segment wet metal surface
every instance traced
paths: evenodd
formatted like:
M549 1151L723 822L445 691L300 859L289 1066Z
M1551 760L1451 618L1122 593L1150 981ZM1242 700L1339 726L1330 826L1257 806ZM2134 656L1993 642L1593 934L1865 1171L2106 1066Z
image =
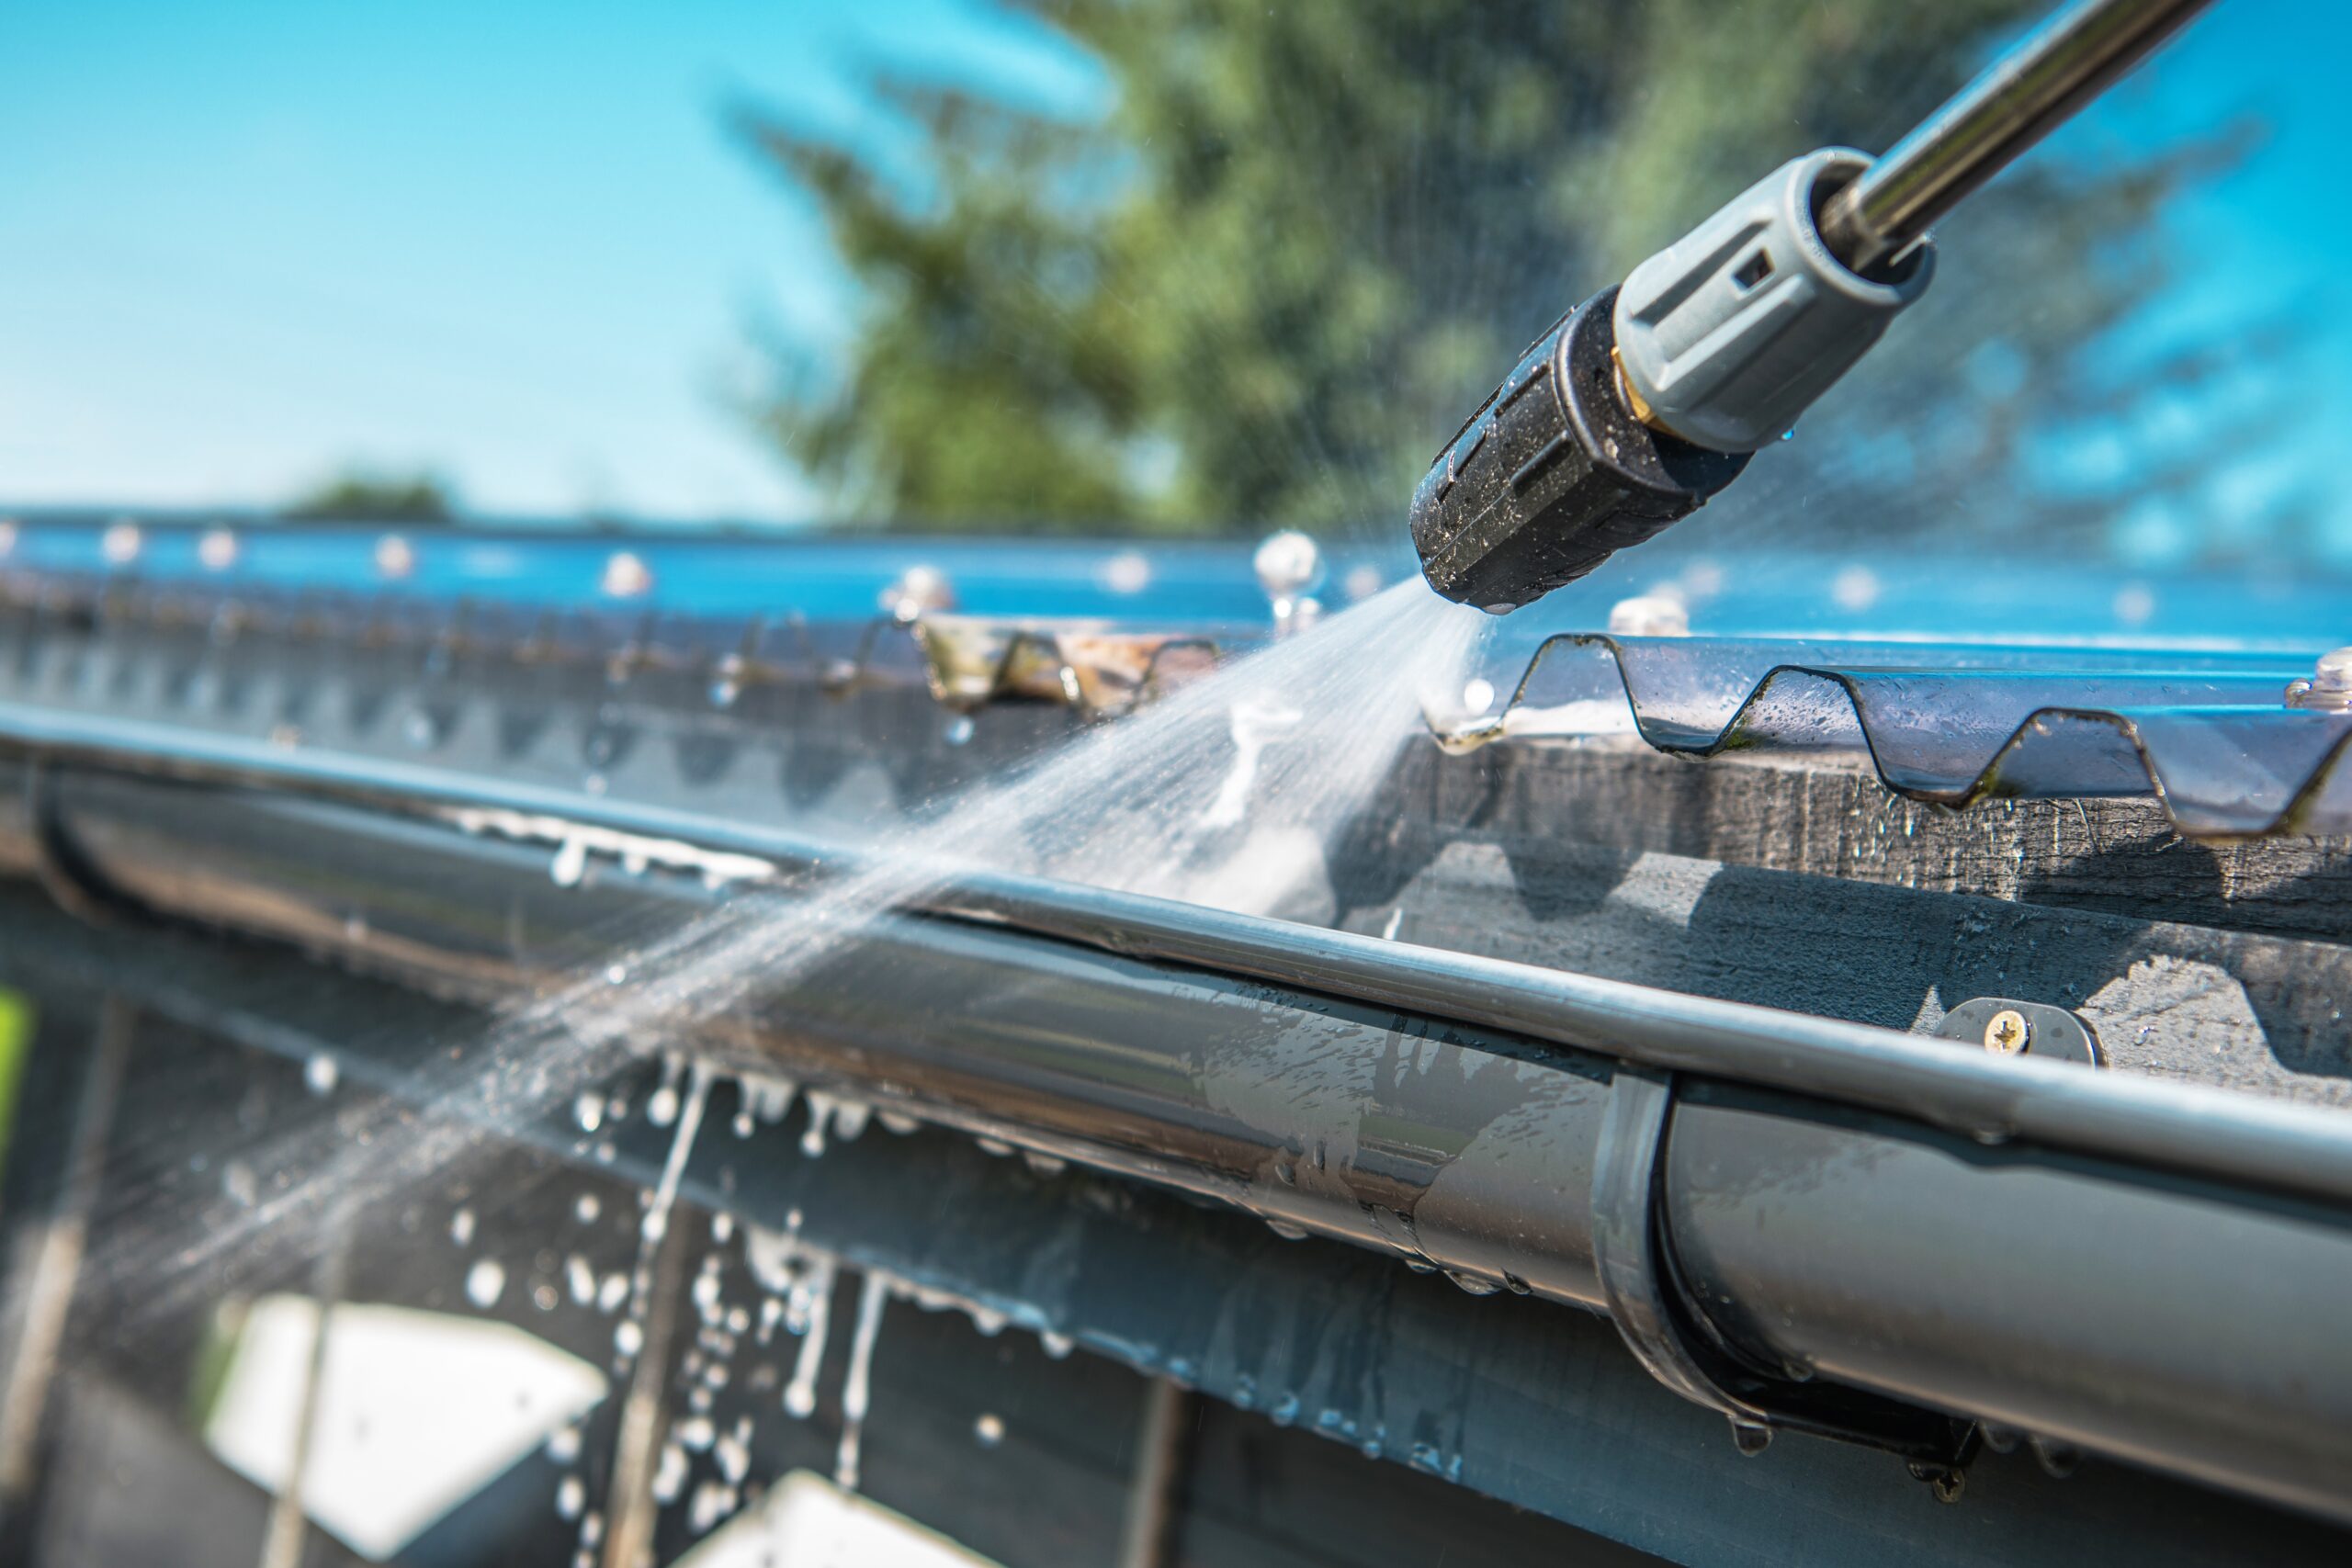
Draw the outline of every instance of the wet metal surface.
M1773 1086L1826 1143L1804 1164L1722 1153L1690 1167L1686 1109L1673 1111L1660 1180L1689 1194L1672 1226L1748 1233L1769 1200L1768 1235L1801 1237L1831 1224L1845 1251L1775 1244L1747 1258L1738 1288L1772 1360L1947 1411L1982 1415L2331 1514L2351 1378L2310 1336L2237 1339L2245 1316L2211 1299L2197 1310L2199 1393L2173 1399L2186 1323L2123 1345L2109 1326L2184 1269L2215 1292L2251 1288L2272 1306L2352 1292L2346 1138L2335 1115L1927 1043L1904 1035L1089 889L977 875L925 900L958 919L890 919L775 996L704 1022L705 1044L723 1061L837 1090L980 1137L1182 1191L1453 1275L1465 1286L1595 1306L1593 1165L1611 1057L1716 1081ZM639 903L697 897L700 885L651 872L608 886L605 911L548 883L540 852L351 808L92 777L62 823L108 881L141 902L389 963L466 979L481 962L561 951L560 934ZM2073 1232L2120 1201L2165 1241L2127 1271L2095 1248L2065 1280L2075 1308L2001 1326L1998 1352L1955 1345L1953 1325L1928 1306L1942 1273L2012 1295L2052 1290ZM1937 1264L1883 1308L1871 1235L1914 1204L1894 1181L1898 1168L1971 1216L1936 1236ZM390 949L338 914L353 908L409 911ZM2120 1360L2092 1396L2075 1376L2087 1334ZM1783 1287L1822 1305L1810 1318L1774 1317ZM250 811L271 825L243 836L203 824ZM1817 1218L1858 1183L1853 1226ZM2290 1442L2256 1440L2272 1399ZM2209 1398L2247 1413L2217 1427L2201 1414ZM2034 1201L2008 1201L2029 1171Z

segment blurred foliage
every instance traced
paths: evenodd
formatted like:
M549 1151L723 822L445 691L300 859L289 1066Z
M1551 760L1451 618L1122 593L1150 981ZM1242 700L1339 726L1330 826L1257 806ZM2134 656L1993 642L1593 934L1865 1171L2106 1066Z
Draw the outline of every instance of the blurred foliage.
M1833 141L1882 149L1973 71L1997 39L2046 8L2043 0L1385 0L1269 6L1259 0L1024 0L1102 62L1117 96L1104 122L1072 123L961 89L885 77L875 87L918 131L927 174L912 183L886 159L799 134L767 110L745 110L740 125L758 155L815 195L865 301L845 366L786 347L768 429L851 515L899 527L1209 533L1396 521L1429 457L1521 346L1555 317L1789 156ZM2098 529L2117 502L2061 502L2032 481L2032 444L2052 405L2109 418L2156 369L2101 384L2082 354L2165 277L2151 216L2211 151L2086 168L2034 161L1977 201L1947 243L1943 279L1899 329L1905 346L1824 401L1795 445L1767 456L1774 517L1815 538L1880 531L1888 500L1947 496L1977 533Z
M21 1100L20 1087L33 1036L33 1011L29 1000L17 991L0 990L0 1171L5 1171L6 1156Z
M457 523L459 513L447 483L431 474L390 474L353 468L333 478L283 509L284 516L296 520L352 521L429 525Z

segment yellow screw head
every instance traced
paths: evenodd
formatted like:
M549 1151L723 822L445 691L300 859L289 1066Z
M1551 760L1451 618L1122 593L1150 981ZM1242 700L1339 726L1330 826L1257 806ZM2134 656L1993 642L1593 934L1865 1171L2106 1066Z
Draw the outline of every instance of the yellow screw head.
M1995 1054L2013 1055L2024 1051L2030 1040L2030 1025L2024 1017L2016 1010L2002 1010L1987 1021L1983 1041L1987 1051Z

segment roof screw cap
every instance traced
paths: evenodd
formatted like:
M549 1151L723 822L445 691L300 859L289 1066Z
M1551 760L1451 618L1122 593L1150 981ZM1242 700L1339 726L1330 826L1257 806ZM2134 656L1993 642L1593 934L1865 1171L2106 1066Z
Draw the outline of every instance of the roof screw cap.
M1268 536L1256 549L1251 562L1259 582L1272 603L1277 637L1304 630L1320 616L1320 603L1308 595L1323 577L1324 564L1319 547L1312 537L1296 530L1284 530Z
M1684 637L1690 635L1690 617L1687 606L1679 597L1668 593L1657 592L1633 596L1618 601L1610 611L1606 628L1613 636L1638 637Z
M2290 682L2286 690L2284 702L2289 706L2332 712L2352 711L2352 647L2345 647L2322 655L2316 662L2313 676Z
M899 623L910 624L930 614L953 611L958 603L951 581L942 570L927 564L918 563L908 568L880 592L879 607Z

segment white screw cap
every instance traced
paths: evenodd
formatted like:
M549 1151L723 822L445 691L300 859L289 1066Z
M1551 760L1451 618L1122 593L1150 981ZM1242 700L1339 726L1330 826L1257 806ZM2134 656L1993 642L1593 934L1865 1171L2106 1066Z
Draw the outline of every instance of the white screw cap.
M1611 608L1607 629L1612 635L1636 637L1677 637L1690 635L1689 611L1681 600L1666 594L1643 594L1622 599Z
M919 563L910 567L884 589L878 599L881 609L900 622L912 622L928 614L955 610L957 599L948 577L935 567Z
M1312 588L1322 575L1323 564L1319 547L1312 537L1295 530L1285 530L1268 536L1259 547L1253 558L1253 570L1266 594L1276 601L1289 600Z

